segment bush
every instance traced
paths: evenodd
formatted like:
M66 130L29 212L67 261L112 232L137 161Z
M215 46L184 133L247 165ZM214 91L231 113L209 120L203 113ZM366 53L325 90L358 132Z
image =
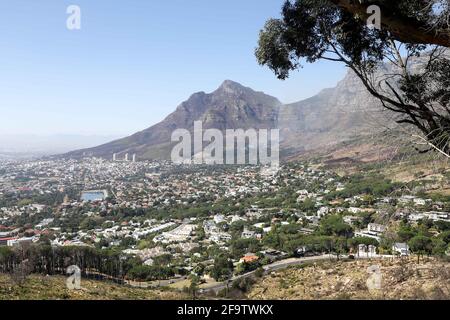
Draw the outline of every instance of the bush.
M237 289L245 293L249 291L250 291L251 287L257 282L251 277L245 277L247 278L242 278L234 281L232 285L233 290L234 289Z
M173 269L166 267L148 266L144 265L140 265L134 267L128 271L127 276L130 279L140 281L149 281L167 279L174 276L174 273Z

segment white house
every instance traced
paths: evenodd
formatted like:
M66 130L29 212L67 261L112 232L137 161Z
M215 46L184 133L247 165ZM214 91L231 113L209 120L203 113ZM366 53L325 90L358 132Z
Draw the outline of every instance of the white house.
M369 223L371 224L368 224L368 232L376 233L381 234L385 232L386 231L386 227L383 225L373 223Z
M376 257L377 255L376 251L376 247L372 245L367 246L363 244L360 244L358 247L358 257Z
M351 207L347 210L353 214L361 213L363 210L360 208L355 207Z
M344 222L346 222L348 224L353 226L355 222L363 220L362 219L361 217L353 216L344 216L343 218Z
M392 248L392 252L401 256L409 256L409 246L405 243L395 243Z
M245 228L241 235L242 238L247 239L254 238L256 234L256 232L255 231L251 231Z
M322 207L317 211L317 215L319 218L323 217L328 214L330 209L327 207Z
M213 218L214 222L217 224L224 222L225 222L225 217L222 215L215 215Z
M425 206L427 203L428 202L432 200L417 198L416 198L413 200L415 205L421 206Z

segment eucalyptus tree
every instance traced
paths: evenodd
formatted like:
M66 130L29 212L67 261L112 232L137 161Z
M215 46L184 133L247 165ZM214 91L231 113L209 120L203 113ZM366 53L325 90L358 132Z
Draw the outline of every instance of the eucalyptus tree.
M301 68L303 62L312 63L321 60L327 60L345 64L349 68L360 78L365 88L380 101L383 107L391 111L395 121L403 127L413 128L415 138L426 146L417 149L421 152L436 151L450 158L450 55L448 49L450 45L449 12L449 0L289 0L283 6L281 19L269 19L260 34L256 56L260 64L268 66L280 79L287 79L290 72Z

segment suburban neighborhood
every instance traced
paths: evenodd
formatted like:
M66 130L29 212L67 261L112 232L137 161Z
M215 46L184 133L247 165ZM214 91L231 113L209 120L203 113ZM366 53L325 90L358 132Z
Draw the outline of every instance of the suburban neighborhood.
M264 167L256 166L216 167L205 166L173 165L167 162L111 161L93 158L79 160L58 160L11 162L0 163L0 246L12 247L34 244L44 244L57 248L83 248L115 253L130 264L126 273L122 266L114 275L130 281L168 281L166 285L197 276L200 284L217 283L269 267L274 263L309 257L342 257L360 259L379 257L407 257L414 254L426 254L449 255L448 228L450 221L450 202L446 199L433 199L420 192L408 192L385 178L369 176L342 177L317 165L304 163L291 163L281 166L277 172L268 174Z

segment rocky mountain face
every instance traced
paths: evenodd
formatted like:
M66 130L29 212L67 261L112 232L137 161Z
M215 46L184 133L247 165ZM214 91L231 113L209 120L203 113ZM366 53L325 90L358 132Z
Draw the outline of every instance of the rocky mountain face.
M222 130L229 129L267 129L280 128L281 156L297 155L310 150L322 148L363 136L374 134L384 129L389 121L389 117L374 98L369 94L355 75L349 72L345 78L334 88L324 90L312 98L284 106L278 99L243 86L235 82L227 80L215 91L209 94L202 92L194 94L163 121L147 129L125 138L93 148L75 151L64 155L69 157L95 156L109 158L115 153L120 157L127 153L137 155L137 159L169 159L172 147L171 134L175 129L189 129L192 133L194 121L202 120L204 129L214 128Z
M280 108L278 125L280 129L281 147L285 155L294 155L302 152L335 146L340 143L363 137L377 134L395 125L392 114L383 109L380 103L366 90L361 81L353 72L349 71L345 78L334 88L326 89L313 97L293 104L284 105Z
M209 94L202 92L193 94L189 99L178 106L176 110L161 122L147 129L125 138L93 148L75 151L64 156L71 157L93 156L111 158L115 152L119 157L127 153L136 155L138 159L169 159L172 147L171 138L172 132L177 129L186 129L193 132L194 121L202 121L204 129L216 128L223 131L227 129L271 129L277 127L277 119L281 102L277 99L261 92L257 92L227 79L216 91Z

